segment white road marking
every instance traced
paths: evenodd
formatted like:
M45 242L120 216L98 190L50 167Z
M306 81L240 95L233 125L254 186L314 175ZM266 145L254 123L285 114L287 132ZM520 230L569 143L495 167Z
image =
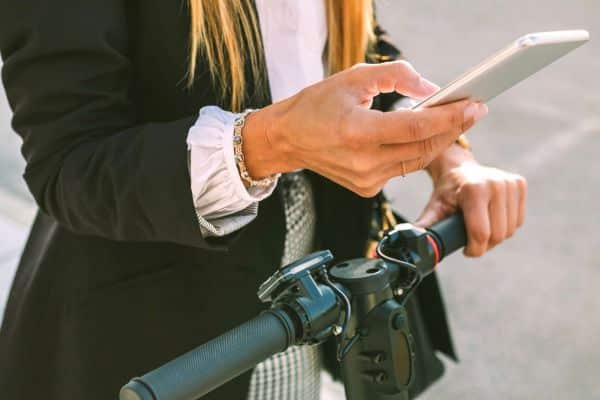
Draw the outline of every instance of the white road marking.
M530 179L543 172L543 167L555 161L571 149L579 144L589 136L595 133L600 135L600 118L588 118L571 128L563 129L549 137L547 141L543 142L539 146L528 151L515 162L511 170L518 171L526 176Z

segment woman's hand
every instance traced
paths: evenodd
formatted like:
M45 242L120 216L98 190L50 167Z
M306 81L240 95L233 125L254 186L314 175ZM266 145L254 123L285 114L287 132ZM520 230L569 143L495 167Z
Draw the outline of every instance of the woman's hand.
M370 110L372 100L377 94L395 91L413 97L422 98L436 91L438 87L423 78L406 62L401 61L374 65L359 65L330 77L301 91L297 95L251 114L244 129L244 154L250 175L257 179L275 173L304 168L312 170L365 197L376 195L391 177L407 174L424 168L488 111L485 106L467 101L416 111L407 110L384 112Z
M461 209L463 213L468 237L468 243L464 250L465 255L473 257L480 256L514 234L517 228L523 224L526 212L527 182L522 176L483 166L476 162L470 152L458 146L452 146L430 165L429 170L434 183L434 192L416 224L423 227L430 226Z

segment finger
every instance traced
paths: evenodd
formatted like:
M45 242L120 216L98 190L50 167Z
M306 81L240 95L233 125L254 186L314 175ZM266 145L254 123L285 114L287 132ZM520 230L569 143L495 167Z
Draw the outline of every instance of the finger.
M506 182L507 192L507 228L506 237L508 238L513 236L516 230L518 225L519 209L519 189L517 184L515 180L510 180Z
M467 235L467 245L463 251L464 254L469 257L478 257L484 254L487 249L491 231L489 213L489 195L487 191L483 186L477 185L470 185L462 189L458 199L463 213Z
M471 127L476 121L484 116L487 111L484 105L465 100L446 105L418 110L401 110L389 112L382 112L364 109L353 114L352 128L364 143L389 144L409 143L424 140L437 135L451 132L458 136Z
M364 97L371 98L380 93L398 92L410 97L421 98L429 96L439 90L439 87L421 76L407 61L393 61L379 64L359 64L353 67L351 72L355 87L361 91Z
M507 194L505 182L494 182L491 184L492 196L489 205L489 214L491 230L490 239L488 245L488 250L500 243L506 238L507 230Z
M402 160L408 160L422 158L435 158L455 142L460 134L453 132L448 132L428 138L424 140L410 143L386 145L381 145L379 150L382 162L391 164L395 164Z
M408 160L401 160L390 167L386 170L388 179L399 176L405 176L411 173L425 169L433 160L435 157L431 156L429 157L422 157L414 159Z
M376 160L367 164L371 165L377 165L378 174L386 181L394 177L406 175L413 172L425 169L429 164L456 141L459 135L451 132L429 138L419 142L391 145L381 145L373 148L368 147L373 149L368 156ZM337 167L348 172L356 172L356 168L354 169L343 166ZM472 122L467 125L467 130L474 123Z
M432 202L429 202L424 209L422 213L419 218L415 221L414 225L421 227L426 227L430 226L435 223L438 217L438 211L434 203L433 205Z
M394 177L407 175L411 173L423 170L428 167L431 162L440 154L438 153L429 151L428 153L418 158L407 160L403 160L399 158L390 166L385 170L387 179Z
M451 214L454 210L444 206L444 204L436 200L432 200L427 204L420 217L416 221L414 225L425 228L425 227L429 227L445 218L447 216Z
M527 185L527 181L522 177L518 175L517 181L517 185L519 189L519 201L518 216L518 220L517 224L519 227L522 226L525 220L526 214L527 193L528 191Z

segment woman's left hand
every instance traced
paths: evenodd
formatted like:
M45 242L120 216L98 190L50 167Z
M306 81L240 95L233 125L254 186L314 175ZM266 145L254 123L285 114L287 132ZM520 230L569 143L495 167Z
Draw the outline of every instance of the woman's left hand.
M453 145L429 166L428 170L434 182L434 192L416 224L424 227L429 226L454 213L459 209L463 211L468 238L468 243L464 250L465 256L476 257L480 256L514 234L517 228L523 224L526 211L527 181L521 176L481 165L475 160L470 152L457 145Z

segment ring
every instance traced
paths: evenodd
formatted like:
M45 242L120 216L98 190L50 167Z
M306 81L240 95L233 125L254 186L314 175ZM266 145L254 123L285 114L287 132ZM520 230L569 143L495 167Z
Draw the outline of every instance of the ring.
M401 161L402 172L401 176L404 178L406 176L405 161Z

